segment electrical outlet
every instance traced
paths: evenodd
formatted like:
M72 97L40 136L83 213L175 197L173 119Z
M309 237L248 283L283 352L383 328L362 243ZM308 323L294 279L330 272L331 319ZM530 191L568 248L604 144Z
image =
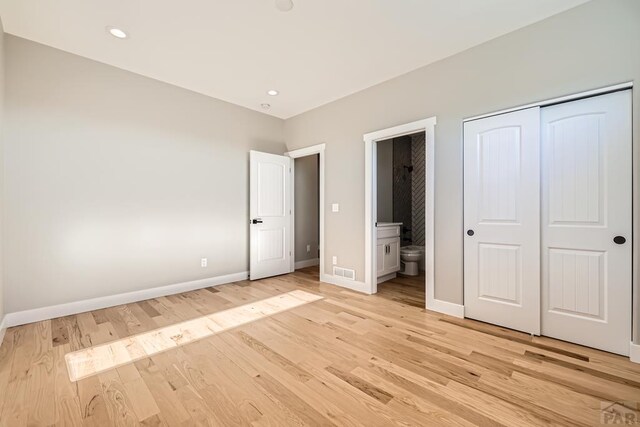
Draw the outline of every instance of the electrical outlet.
M337 256L333 256L332 259L332 261L333 265L337 265L338 263Z
M332 206L332 212L339 212L339 204L337 203L333 203Z
M201 267L207 267L208 262L207 258L202 258L201 261Z
M311 251L311 246L309 245L307 245L306 248L307 253L310 253Z

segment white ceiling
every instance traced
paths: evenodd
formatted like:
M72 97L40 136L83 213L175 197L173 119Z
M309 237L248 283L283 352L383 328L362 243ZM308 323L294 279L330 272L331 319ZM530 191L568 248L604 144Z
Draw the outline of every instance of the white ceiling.
M295 0L295 9L286 13L278 11L273 0L0 0L0 12L6 32L233 103L283 118L287 118L410 71L585 2L587 0ZM105 26L121 27L131 35L129 39L119 40L107 34ZM280 96L270 97L265 92L272 88L279 90ZM262 111L260 104L266 102L272 105L271 109Z

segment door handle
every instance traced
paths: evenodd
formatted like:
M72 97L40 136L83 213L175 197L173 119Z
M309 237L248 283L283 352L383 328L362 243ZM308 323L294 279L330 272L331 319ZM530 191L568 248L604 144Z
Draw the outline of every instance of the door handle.
M252 224L256 224L263 223L263 220L259 218L254 218L256 219L252 219L251 222Z
M613 240L615 244L621 245L625 243L626 243L626 238L622 236L615 236Z
M467 231L467 235L469 236L473 236L475 234L474 231L475 230L470 229L468 230Z

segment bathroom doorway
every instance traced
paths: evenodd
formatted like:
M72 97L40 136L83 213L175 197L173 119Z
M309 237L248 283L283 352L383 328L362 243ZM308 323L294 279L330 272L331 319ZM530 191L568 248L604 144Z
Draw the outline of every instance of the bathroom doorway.
M433 294L434 277L433 224L433 164L435 125L436 121L434 117L364 135L365 152L365 282L371 293L389 294L391 298L408 304L429 307L429 296Z
M426 157L425 130L415 133L376 142L377 176L376 182L377 214L376 222L377 242L376 249L378 294L400 295L407 304L424 306L425 278L424 250L425 246L425 178Z

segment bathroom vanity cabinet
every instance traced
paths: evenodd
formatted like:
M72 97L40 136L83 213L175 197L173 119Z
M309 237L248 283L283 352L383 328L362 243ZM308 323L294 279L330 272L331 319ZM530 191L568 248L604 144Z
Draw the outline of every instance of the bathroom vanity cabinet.
M378 223L376 228L377 234L376 259L377 271L377 282L380 283L395 278L397 273L400 269L400 235L402 223Z

